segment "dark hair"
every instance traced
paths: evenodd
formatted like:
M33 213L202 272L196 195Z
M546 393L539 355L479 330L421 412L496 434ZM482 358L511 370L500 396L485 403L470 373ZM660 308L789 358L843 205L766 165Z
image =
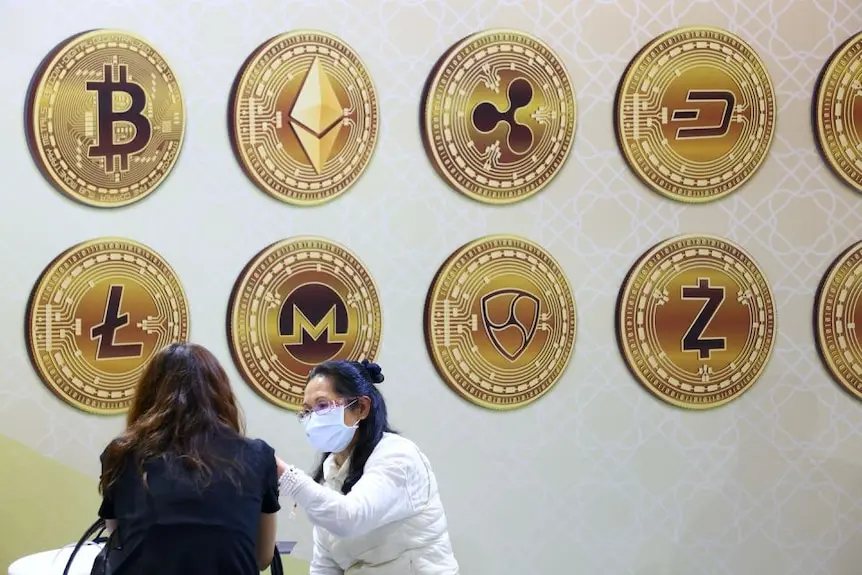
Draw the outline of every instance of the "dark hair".
M175 343L159 351L147 366L136 388L133 401L127 415L126 430L110 443L105 452L99 488L101 494L118 480L129 457L134 457L138 472L143 478L145 461L168 456L178 461L204 483L210 480L215 468L231 477L230 462L223 462L211 448L211 439L225 433L239 438L244 432L242 415L235 399L227 374L213 354L203 347L195 344Z
M329 377L337 396L349 398L368 397L370 401L369 415L359 423L356 440L351 454L347 477L342 487L342 493L347 494L363 475L365 464L385 432L398 433L389 426L386 402L375 385L385 381L380 365L365 360L358 362L331 360L318 365L309 372L308 381L317 376ZM324 453L313 475L313 479L319 483L324 479L324 462L331 453Z

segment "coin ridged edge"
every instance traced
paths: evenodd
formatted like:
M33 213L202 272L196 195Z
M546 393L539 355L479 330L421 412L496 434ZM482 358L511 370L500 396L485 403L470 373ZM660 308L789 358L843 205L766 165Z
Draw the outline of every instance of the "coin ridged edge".
M423 145L434 170L449 187L470 199L485 205L503 206L515 204L527 200L543 190L554 177L561 171L572 155L578 122L577 94L569 72L562 58L546 42L527 32L512 28L493 28L472 33L458 40L445 50L432 67L426 78L421 94L420 105L420 132ZM537 43L554 56L571 91L573 103L573 123L571 141L567 152L543 184L523 195L513 198L497 199L479 194L463 186L453 178L442 168L442 164L431 137L432 122L429 101L442 73L451 62L454 54L471 42L483 36L506 33L522 36Z
M28 85L24 110L25 136L31 157L39 170L50 185L68 199L89 207L108 210L122 208L144 200L152 195L168 177L176 166L185 140L187 116L179 80L163 54L148 40L137 34L120 29L104 28L96 28L73 34L55 45L40 62ZM169 67L175 82L179 88L183 110L183 119L178 140L178 149L173 163L147 192L128 200L109 203L101 202L70 193L57 182L50 166L44 156L44 152L38 141L35 103L39 100L42 93L42 79L56 64L61 53L75 42L87 36L93 36L102 34L114 34L128 36L148 46L161 57Z
M772 146L777 128L777 100L773 81L765 62L753 46L741 37L723 28L712 26L682 26L674 28L651 39L636 53L626 66L618 84L614 99L613 115L614 131L621 156L630 170L647 188L665 198L685 204L698 205L706 204L720 200L737 191L752 179L768 157L768 153ZM705 31L723 34L738 41L749 50L764 72L770 89L768 96L772 103L773 114L772 127L766 147L766 151L756 164L752 165L749 175L746 179L725 191L714 195L703 197L685 197L667 192L644 175L628 158L625 152L627 145L623 134L620 103L630 72L635 69L645 55L657 45L674 36L689 31Z
M511 234L491 234L469 241L452 251L435 272L426 295L423 313L423 329L426 349L432 364L445 385L467 402L492 411L505 412L515 411L533 404L557 386L571 362L577 337L577 303L570 283L562 267L549 251L537 243L524 237ZM472 248L487 242L496 240L511 240L520 241L545 254L557 267L572 304L572 337L565 362L554 382L537 395L522 403L514 404L501 404L486 402L468 393L452 382L438 359L437 353L433 343L432 322L429 317L439 279L443 277L451 264Z
M41 290L42 281L52 273L59 262L63 261L71 254L88 246L111 242L124 243L138 247L158 257L173 274L179 283L179 276L167 260L158 252L143 243L123 237L115 236L106 236L79 242L64 250L47 264L38 275L31 288L26 307L24 325L27 354L32 366L43 386L61 401L68 406L90 414L102 416L112 416L121 415L127 412L128 408L110 409L98 409L76 402L71 402L50 383L37 359L38 351L36 344L33 340L34 332L31 328L36 310L35 309ZM187 329L187 334L191 334L191 314L187 295L183 288L177 296L185 303L188 314L186 319Z
M624 278L619 291L615 308L615 330L618 347L628 370L638 384L656 400L687 411L702 412L722 407L739 398L753 386L763 374L772 356L778 331L777 308L768 278L755 259L737 243L723 237L711 234L686 233L669 237L656 243L635 260ZM676 242L695 238L700 238L718 241L734 247L758 268L765 284L769 290L769 300L772 312L773 336L769 344L769 348L761 365L748 384L738 393L722 400L705 404L684 402L660 393L644 380L634 366L635 362L626 344L626 329L623 311L624 305L631 292L631 282L642 270L642 266L658 252L665 247Z
M821 122L819 112L824 103L824 92L827 79L833 72L844 51L853 44L857 42L862 42L862 32L859 32L841 43L832 53L822 67L815 84L814 95L812 99L811 112L812 130L815 142L823 160L833 174L846 186L856 192L862 192L862 187L835 166L836 160L829 151L824 130L824 122Z
M834 382L847 394L857 400L862 400L862 390L855 388L843 379L839 371L826 350L826 338L823 332L823 324L820 320L823 316L823 309L826 302L827 288L833 281L836 274L853 253L862 248L862 241L857 241L839 253L829 265L818 285L815 295L815 303L813 307L813 324L816 349L823 365Z
M359 181L372 160L378 144L381 122L378 92L369 68L356 50L342 38L317 29L300 29L275 35L260 44L246 57L236 73L230 89L227 110L228 131L231 147L237 162L248 179L263 193L279 202L297 207L316 207L330 202L340 197ZM377 120L372 148L368 153L368 159L354 180L337 192L324 198L313 200L304 200L279 194L269 188L249 166L249 161L239 142L239 135L236 122L239 97L245 86L246 72L259 55L278 43L291 38L304 35L315 35L327 38L337 43L354 57L364 71L374 97L373 104L374 116Z
M244 382L261 398L272 405L289 411L298 412L301 406L288 403L266 393L258 384L251 375L242 356L239 345L234 341L233 332L234 323L238 323L235 318L237 305L241 297L241 293L246 274L255 267L270 254L284 246L302 241L315 241L328 244L342 250L366 270L368 278L374 290L380 309L379 313L380 327L378 334L377 355L379 355L383 339L383 306L380 300L380 292L372 275L363 261L352 251L338 242L322 236L308 235L290 237L272 242L252 256L237 275L229 297L226 318L226 327L228 347L236 368ZM376 358L369 357L364 359L375 360Z

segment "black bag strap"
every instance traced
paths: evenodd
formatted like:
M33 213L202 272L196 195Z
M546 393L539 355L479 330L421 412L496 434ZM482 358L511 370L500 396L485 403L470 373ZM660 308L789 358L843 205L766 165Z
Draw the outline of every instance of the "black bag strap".
M95 542L99 542L105 530L105 523L104 519L98 518L87 530L75 545L65 566L63 573L63 575L68 575L71 566L79 550L90 540L94 540Z
M270 571L271 575L284 575L284 571L280 552L276 543L273 559L270 567Z

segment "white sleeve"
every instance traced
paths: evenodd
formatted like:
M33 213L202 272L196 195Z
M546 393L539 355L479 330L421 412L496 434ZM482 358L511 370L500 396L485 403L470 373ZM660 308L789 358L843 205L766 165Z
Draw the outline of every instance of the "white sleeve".
M415 446L406 442L394 442L386 447L380 443L366 463L363 475L347 496L314 482L311 477L291 466L281 480L281 494L292 497L305 512L312 523L325 529L337 537L349 538L360 536L382 526L410 516L427 501L429 476L427 468Z
M313 552L310 566L309 575L344 575L343 571L330 556L328 550L322 545L316 526L313 531Z

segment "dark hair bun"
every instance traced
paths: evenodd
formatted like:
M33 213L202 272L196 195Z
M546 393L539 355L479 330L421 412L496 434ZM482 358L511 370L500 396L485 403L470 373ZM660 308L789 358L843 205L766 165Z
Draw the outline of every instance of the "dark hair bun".
M369 361L368 359L362 361L360 365L366 371L371 382L375 384L381 384L384 380L384 376L381 367L377 364Z

